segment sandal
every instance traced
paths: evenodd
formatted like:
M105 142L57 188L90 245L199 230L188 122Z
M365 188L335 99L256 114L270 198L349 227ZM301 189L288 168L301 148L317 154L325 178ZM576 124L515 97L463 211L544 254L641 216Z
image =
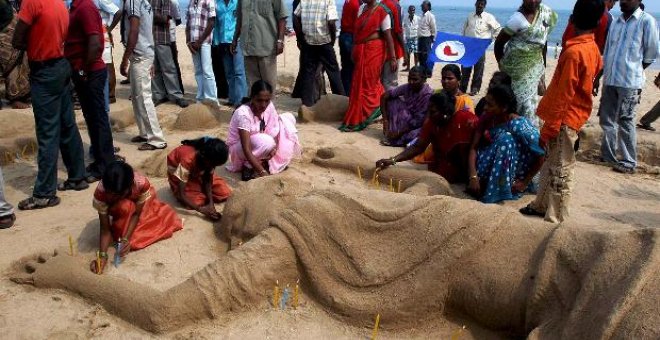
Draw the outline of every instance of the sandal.
M253 169L245 167L242 169L241 176L241 180L244 181L249 181L255 178L255 174Z
M0 217L0 229L6 229L11 228L16 220L16 216L15 214L11 214L9 215Z
M148 141L147 138L145 138L141 136L137 136L130 139L131 144L132 143L146 143Z
M68 191L70 190L81 191L86 189L89 188L89 184L83 179L84 180L75 181L67 180L61 183L57 186L57 190L60 191Z
M380 145L385 146L392 146L392 145L387 139L383 139L380 141Z
M545 217L545 213L542 213L532 208L528 205L520 209L519 210L520 213L524 215L528 216Z
M159 147L146 143L144 143L138 147L138 150L141 151L150 151L161 150L167 148L167 144L165 144Z
M30 197L18 203L18 208L21 210L30 210L47 208L56 206L60 204L60 198L56 196L45 198Z

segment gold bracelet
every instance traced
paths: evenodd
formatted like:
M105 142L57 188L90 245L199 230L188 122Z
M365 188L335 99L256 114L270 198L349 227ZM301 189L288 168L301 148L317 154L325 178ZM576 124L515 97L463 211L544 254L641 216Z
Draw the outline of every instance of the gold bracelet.
M99 251L99 257L107 259L108 257L108 256L107 252Z

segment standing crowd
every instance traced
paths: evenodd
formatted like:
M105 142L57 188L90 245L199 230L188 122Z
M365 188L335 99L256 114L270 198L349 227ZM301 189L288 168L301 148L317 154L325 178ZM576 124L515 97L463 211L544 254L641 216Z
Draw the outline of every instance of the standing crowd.
M301 54L297 88L303 105L312 106L325 89L324 73L334 94L350 96L340 131L360 131L378 119L383 121L382 145L404 147L403 152L375 163L378 170L408 160L423 164L452 183L465 183L467 192L486 204L518 199L525 192L537 193L534 201L519 212L559 223L567 218L579 131L591 115L593 100L603 82L599 119L603 132L601 156L616 172L634 173L636 165L635 115L644 82L644 70L659 58L657 23L640 0L619 0L622 14L616 18L609 13L618 0L577 0L562 40L562 50L555 73L546 86L545 73L548 38L558 21L558 14L540 0L525 0L503 26L486 10L487 0L475 0L475 12L465 20L463 35L496 40L494 47L499 69L490 80L485 97L475 106L471 98L481 91L486 56L469 68L448 63L440 71L442 89L434 90L426 83L433 74L433 64L427 63L438 30L430 1L422 1L420 17L412 5L405 16L397 0L344 0L340 29L335 0L297 0L289 12L283 0L191 0L184 17L186 45L192 57L197 88L195 102L216 106L226 97L226 104L236 108L230 122L227 141L206 137L184 141L167 156L168 178L171 191L181 205L216 221L221 217L214 204L230 198L231 188L213 172L220 165L248 180L282 172L301 151L293 115L277 113L273 100L278 81L277 56L283 53L287 19L290 13ZM56 191L88 189L89 183L100 181L93 198L102 228L99 249L102 265L91 263L91 271L102 272L112 242L123 256L171 235L184 226L172 208L160 201L148 179L131 168L116 152L109 122L109 106L115 99L115 86L112 30L121 22L124 50L118 70L130 85L130 94L139 133L130 140L145 152L168 147L155 108L167 101L186 108L174 29L183 22L175 0L124 0L121 10L110 0L73 0L68 11L62 0L26 0L9 2L0 0L0 45L9 46L0 53L0 66L9 89L7 99L15 107L33 106L38 143L37 176L32 196L17 204L23 210L51 207L60 203ZM85 154L73 111L72 89L77 93L89 133L91 162L85 166ZM10 228L15 219L12 208L4 199L0 174L0 228ZM638 127L650 130L658 114L658 105L639 122ZM60 153L67 171L68 179L57 184L57 164ZM398 85L400 65L408 71L408 83ZM338 39L339 59L333 49Z

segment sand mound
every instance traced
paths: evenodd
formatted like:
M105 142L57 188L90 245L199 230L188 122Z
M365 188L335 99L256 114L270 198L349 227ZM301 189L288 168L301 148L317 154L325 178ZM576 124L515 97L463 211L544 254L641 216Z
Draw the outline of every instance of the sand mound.
M0 114L0 165L4 165L12 163L17 159L23 159L36 154L37 150L37 143L35 135L35 130L34 119L30 111L25 112L21 112L10 110L3 110Z
M179 113L177 118L172 127L173 129L185 131L202 130L220 127L219 124L210 108L206 105L197 103L198 104L193 104L184 109Z
M158 177L162 178L167 177L168 172L167 165L167 155L172 150L168 149L156 151L145 160L142 163L139 167L141 172L149 177Z
M309 107L302 105L299 110L298 115L302 122L339 122L343 119L348 108L348 97L334 94L328 94L320 97L322 98L313 106Z
M110 120L111 128L112 126L113 131L122 131L131 125L135 124L135 117L133 111L131 107L117 111L111 111L109 116Z
M638 134L637 149L638 171L651 174L660 174L660 147L657 142L643 137ZM577 155L580 160L595 163L601 163L600 158L601 153L600 151L602 136L602 130L597 126L585 126L580 132L580 149Z

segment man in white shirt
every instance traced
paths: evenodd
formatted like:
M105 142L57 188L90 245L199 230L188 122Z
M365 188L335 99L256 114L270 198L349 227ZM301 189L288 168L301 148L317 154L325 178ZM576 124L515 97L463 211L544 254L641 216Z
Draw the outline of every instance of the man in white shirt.
M475 14L470 14L464 24L463 31L463 36L485 39L492 39L498 35L502 27L492 14L485 12L487 0L477 0L475 3ZM485 53L474 66L474 76L472 80L472 86L469 94L473 96L478 94L481 88L485 62ZM473 67L462 67L462 78L460 88L462 92L466 93L472 72Z
M436 25L435 17L431 10L431 2L428 0L422 2L421 8L423 12L423 16L420 20L418 28L418 52L419 60L423 69L424 69L428 78L432 76L433 65L428 64L427 60L431 51L437 30Z
M410 5L408 9L408 17L404 17L403 22L404 38L407 48L407 52L405 56L404 66L406 66L405 72L409 70L411 66L415 66L419 65L418 45L417 47L418 39L418 32L420 17L415 14L415 6ZM410 54L413 54L414 59L412 65L411 65L410 60Z
M109 101L106 106L106 110L109 111L109 103L114 103L116 100L115 94L116 78L112 55L113 53L113 40L111 32L116 26L119 23L122 16L122 12L116 4L111 0L94 0L94 2L99 11L102 20L104 32L104 50L102 56L102 58L107 67L108 73L108 78L107 99Z

